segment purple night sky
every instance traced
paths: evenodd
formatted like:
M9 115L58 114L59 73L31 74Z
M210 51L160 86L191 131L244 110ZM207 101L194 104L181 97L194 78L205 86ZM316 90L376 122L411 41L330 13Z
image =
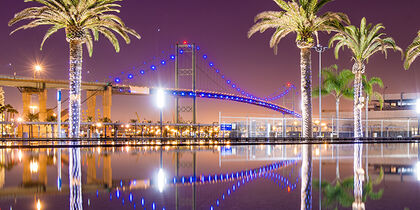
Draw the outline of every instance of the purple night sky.
M140 41L133 38L130 45L121 42L121 52L117 54L109 42L103 36L94 45L94 55L90 59L85 51L83 80L94 81L104 81L109 76L136 66L177 42L184 40L197 43L211 56L213 61L224 71L227 77L231 78L258 95L268 95L289 81L300 87L299 51L294 42L296 36L290 35L280 42L278 55L274 55L268 44L271 31L261 34L257 34L250 39L246 37L247 30L252 26L254 16L261 11L279 9L272 0L206 0L123 0L120 15L128 26L134 29L143 37ZM47 27L16 32L13 36L8 36L11 29L6 25L14 14L34 3L26 3L22 0L3 0L0 10L0 42L3 48L0 52L0 74L11 75L15 72L20 76L32 76L32 63L39 59L47 68L42 77L61 79L68 79L68 47L64 37L64 31L59 32L46 42L43 51L39 51L40 43ZM415 36L420 27L418 10L420 1L406 0L401 2L374 0L336 0L325 7L323 11L339 11L348 14L353 24L358 25L364 15L370 23L384 23L388 35L393 37L401 48L405 49ZM409 71L403 70L401 54L390 52L387 60L380 54L373 56L367 66L367 76L380 76L388 88L385 93L414 92L419 90L420 75L416 72L420 67L420 60L416 61ZM157 119L158 115L153 105L153 101L146 97L115 96L113 102L113 120L127 120L135 117L136 110L144 118ZM279 115L271 111L247 105L205 100L199 102L199 122L216 122L219 111L239 115ZM323 55L323 67L338 63L340 68L351 68L352 64L348 52L342 52L338 61L333 57L332 49ZM16 88L6 88L6 101L21 110L21 98ZM317 74L318 70L317 55L313 53L313 73ZM54 91L50 91L49 96L48 107L54 107ZM165 120L171 120L170 113L173 105L168 105ZM331 35L321 34L322 42L324 46ZM313 82L317 81L317 76L313 76ZM326 109L332 109L327 102ZM314 102L314 110L319 109Z

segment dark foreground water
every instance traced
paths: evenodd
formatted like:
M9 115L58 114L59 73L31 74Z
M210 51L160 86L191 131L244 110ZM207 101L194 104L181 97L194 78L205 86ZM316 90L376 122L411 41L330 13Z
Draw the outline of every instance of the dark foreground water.
M9 209L181 209L333 209L387 209L420 209L420 174L416 174L420 169L418 144L313 145L270 145L218 147L139 147L60 149L0 149L0 210Z

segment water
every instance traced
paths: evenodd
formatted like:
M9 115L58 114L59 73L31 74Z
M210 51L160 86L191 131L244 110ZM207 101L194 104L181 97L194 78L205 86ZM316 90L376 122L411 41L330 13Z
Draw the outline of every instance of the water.
M162 151L159 147L97 147L74 149L0 149L0 209L179 209L321 209L356 209L363 206L367 209L420 209L420 184L417 178L416 167L419 161L419 151L417 143L403 144L326 145L265 145L218 147L164 147ZM320 177L322 193L319 193Z

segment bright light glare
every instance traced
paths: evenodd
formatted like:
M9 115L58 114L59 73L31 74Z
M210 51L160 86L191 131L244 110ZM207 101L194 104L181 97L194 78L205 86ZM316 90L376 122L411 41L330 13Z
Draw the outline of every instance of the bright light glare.
M165 186L165 174L162 168L160 168L158 173L157 180L157 184L159 192L163 192L163 190Z
M42 70L42 66L38 65L35 65L34 67L35 71L39 72L40 71Z
M38 198L36 206L37 210L41 210L42 207L41 204L40 200Z
M23 155L21 150L19 150L18 153L18 158L21 163L22 159Z
M162 89L158 89L157 92L157 106L160 110L161 109L164 107L165 100L164 95L164 90Z
M416 111L419 115L420 113L420 99L417 99L416 104Z
M416 164L415 169L416 176L418 181L420 181L420 162L419 160Z
M38 171L39 165L37 161L31 161L30 164L30 172L33 173L37 173Z

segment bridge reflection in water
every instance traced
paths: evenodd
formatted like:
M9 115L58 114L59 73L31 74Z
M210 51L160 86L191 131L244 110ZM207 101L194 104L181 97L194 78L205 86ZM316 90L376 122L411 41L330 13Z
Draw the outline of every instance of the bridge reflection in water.
M34 149L30 150L8 149L0 149L0 209L36 209L39 200L41 209L133 209L139 207L149 209L228 209L232 208L251 209L274 209L279 207L297 209L328 208L326 201L334 201L336 207L351 207L355 209L364 209L378 204L372 199L375 194L377 199L390 195L382 190L380 180L377 186L371 185L372 181L381 176L380 167L385 173L388 188L395 183L408 188L418 185L414 171L419 157L418 144L336 145L311 145L269 145L220 147L131 147L107 148ZM327 186L334 188L337 182L343 183L350 179L354 186L340 190L345 191L352 204L339 203L339 198L331 198L326 191ZM68 169L68 177L64 174ZM408 196L403 194L394 196Z

